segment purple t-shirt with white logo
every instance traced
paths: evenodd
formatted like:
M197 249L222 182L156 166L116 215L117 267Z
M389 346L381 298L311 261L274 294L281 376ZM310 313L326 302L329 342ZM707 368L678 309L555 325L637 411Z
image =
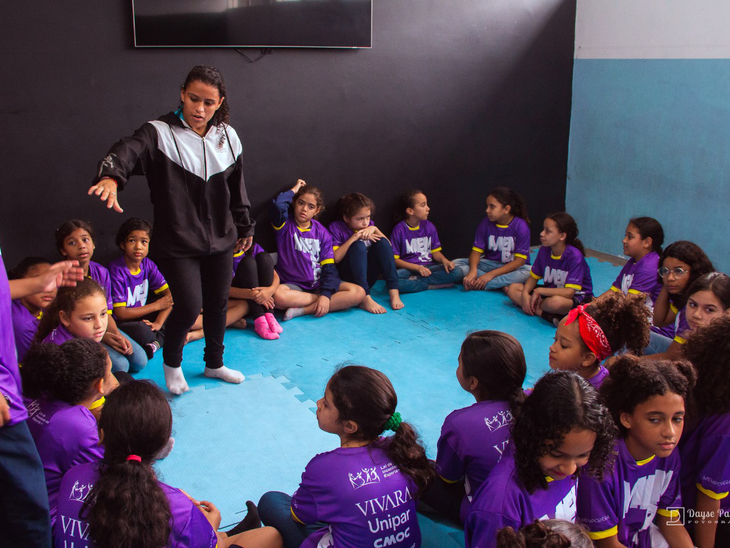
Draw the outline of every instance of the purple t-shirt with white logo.
M475 493L501 458L507 446L513 417L508 402L502 401L482 401L463 409L456 410L447 416L441 430L436 461L438 474L446 481L451 483L464 479L466 496L462 502L460 514L462 522L466 519L470 504Z
M10 288L0 250L0 397L5 397L9 405L10 419L4 426L12 426L25 420L28 415L21 396L21 380L19 372L15 339L13 331Z
M550 247L541 246L531 270L532 277L538 280L543 280L545 288L567 288L574 289L577 297L589 297L593 295L590 269L585 258L579 250L568 244L560 257L553 256Z
M305 524L324 522L330 525L309 536L301 546L305 548L314 548L318 546L356 547L363 546L387 546L397 548L408 548L421 546L421 536L416 514L416 505L413 499L416 489L410 477L401 472L382 448L371 445L365 447L349 448L340 448L318 455L311 460L302 475L302 480L292 499L292 512L296 519Z
M245 252L241 251L233 255L232 275L234 277L242 259L247 256L255 256L264 251L264 249L255 242L250 249Z
M127 266L122 255L109 263L109 270L112 286L112 298L114 310L120 307L134 308L146 305L150 289L157 295L169 287L167 283L155 264L148 258L142 259L138 272L132 273Z
M691 433L685 432L680 442L680 451L682 463L681 474L682 495L685 507L690 508L695 508L698 489L711 498L721 501L721 508L726 511L730 511L730 457L730 413L705 416Z
M611 472L604 477L603 481L587 476L580 478L578 488L578 521L588 529L590 538L595 541L617 535L618 543L631 548L651 548L650 527L658 513L664 516L678 516L682 501L680 491L680 462L679 451L675 450L666 458L653 457L647 460L638 462L633 458L626 447L624 440L620 438L616 445L618 455Z
M88 537L88 522L81 518L81 511L86 498L99 477L99 464L89 463L73 467L65 474L60 485L57 509L57 518L53 530L54 548L94 548L95 544ZM171 513L171 532L167 546L178 548L215 548L217 541L216 533L201 510L180 490L159 482L160 486L168 500Z
M576 516L576 480L570 477L559 480L548 479L548 489L537 488L531 495L518 479L513 452L509 444L507 453L494 468L487 479L477 491L464 524L466 548L484 548L496 546L497 532L504 527L509 526L516 530L536 520L559 519L575 522Z
M59 401L48 401L44 399L31 400L25 399L29 417L27 423L39 453L43 465L48 492L51 521L55 523L58 491L62 477L73 466L84 463L101 461L105 452L99 444L98 427L97 422L90 410L83 406L70 404Z
M322 266L335 263L331 235L323 225L313 218L309 229L300 229L291 215L282 226L274 227L276 240L278 248L278 258L276 269L283 283L290 283L310 291L319 288Z
M653 310L654 304L662 288L662 283L658 280L657 271L660 259L659 255L652 251L637 261L632 258L625 264L611 287L613 292L621 292L627 295L631 293L643 293L647 295L646 303L650 310ZM667 326L660 328L652 326L652 331L669 338L674 336L674 326Z
M18 361L22 363L26 354L30 347L39 327L40 318L32 315L19 299L12 300L12 321L16 347L17 349Z
M517 258L525 259L525 264L530 265L530 231L528 223L520 217L514 217L508 225L500 225L491 221L486 216L480 223L476 232L472 250L483 253L485 259L506 264Z
M327 227L332 236L333 244L334 251L350 238L355 233L343 220L335 220ZM373 243L369 239L362 242L368 247ZM374 226L374 222L371 220L368 226Z
M107 299L107 305L110 315L113 308L112 296L111 289L111 280L109 272L105 267L93 261L89 261L89 270L88 277L95 281L104 289Z
M70 333L64 325L60 323L57 327L52 330L43 340L42 343L47 344L53 344L60 345L68 341L77 338L71 333Z
M406 262L418 265L427 266L436 264L433 258L432 254L442 249L436 228L429 220L420 221L418 227L411 227L404 221L399 222L394 228L391 234L390 240L393 248L395 258L400 259Z

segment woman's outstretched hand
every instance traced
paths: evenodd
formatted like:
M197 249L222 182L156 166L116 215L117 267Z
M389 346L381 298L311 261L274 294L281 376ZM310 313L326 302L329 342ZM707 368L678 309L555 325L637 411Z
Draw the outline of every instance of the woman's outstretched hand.
M101 201L105 201L108 209L113 209L121 214L123 211L117 199L117 182L109 178L103 178L96 184L90 187L87 193L89 195L95 194L99 197Z

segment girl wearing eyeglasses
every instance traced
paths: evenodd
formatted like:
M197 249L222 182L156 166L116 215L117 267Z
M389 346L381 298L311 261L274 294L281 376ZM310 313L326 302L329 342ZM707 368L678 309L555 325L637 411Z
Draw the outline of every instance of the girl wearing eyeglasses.
M670 359L679 357L679 351L684 341L682 335L691 329L686 320L686 306L689 295L689 289L693 282L702 276L714 271L711 261L700 247L690 241L677 241L667 247L663 252L659 263L658 276L662 284L662 288L654 304L654 324L657 328L675 324L674 339L652 332L649 346L645 349L644 354Z

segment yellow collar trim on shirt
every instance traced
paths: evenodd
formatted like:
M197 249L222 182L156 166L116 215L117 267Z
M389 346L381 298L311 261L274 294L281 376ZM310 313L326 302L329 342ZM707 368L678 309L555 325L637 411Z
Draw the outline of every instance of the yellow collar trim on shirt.
M510 226L508 225L502 225L495 223L498 228L507 228Z
M128 269L130 273L130 274L135 276L141 273L141 268L139 268L135 271L130 270L132 269Z
M554 260L560 260L562 257L562 253L560 256L556 256L551 253L551 258Z
M420 222L416 227L412 227L406 223L407 226L409 230L414 231L416 231L420 229Z
M646 459L641 460L637 461L636 462L637 465L642 466L652 461L656 456L657 455L652 455L652 456Z
M296 225L298 230L301 232L304 232L311 231L312 227L312 225L310 222L310 226L307 228L302 228L298 226L300 225Z
M550 476L545 476L546 481L549 483L555 481L555 479Z

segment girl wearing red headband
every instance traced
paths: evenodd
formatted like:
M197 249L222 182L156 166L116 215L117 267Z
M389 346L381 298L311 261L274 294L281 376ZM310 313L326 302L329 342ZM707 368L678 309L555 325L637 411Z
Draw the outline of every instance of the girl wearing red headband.
M605 295L587 305L582 305L572 310L558 325L554 343L550 346L549 361L551 369L568 370L576 372L598 389L609 372L600 364L612 354L625 347L632 353L639 354L649 341L650 310L645 306L645 294L630 294L614 293Z

